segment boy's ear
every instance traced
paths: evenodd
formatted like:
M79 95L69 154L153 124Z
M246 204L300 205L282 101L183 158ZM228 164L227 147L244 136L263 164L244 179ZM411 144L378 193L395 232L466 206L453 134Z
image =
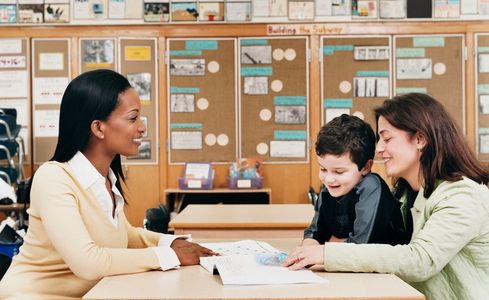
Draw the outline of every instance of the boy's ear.
M360 170L360 174L361 172L362 176L366 176L369 172L370 174L371 169L373 165L373 160L371 159L369 159L366 163L364 167Z

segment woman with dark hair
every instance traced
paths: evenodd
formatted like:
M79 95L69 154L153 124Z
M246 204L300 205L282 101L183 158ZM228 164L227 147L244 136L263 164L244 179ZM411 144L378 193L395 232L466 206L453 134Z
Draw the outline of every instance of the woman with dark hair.
M0 284L0 299L19 298L25 299L40 298L80 298L105 276L141 272L156 269L166 270L183 265L199 264L199 256L214 255L212 251L177 236L160 234L131 226L124 215L123 178L120 155L137 155L142 136L146 129L140 118L140 99L125 77L111 70L95 70L80 75L69 84L63 96L60 110L59 137L53 158L38 169L33 180L29 213L29 227L19 254L14 257L12 264Z
M394 273L414 286L429 299L489 299L489 190L487 186L489 179L488 170L482 167L468 146L461 132L441 104L428 95L414 93L398 96L384 102L382 106L375 109L378 133L377 151L384 162L387 175L395 179L396 194L401 195L405 224L414 228L410 244L396 246L373 244L327 243L323 246L298 247L289 256L284 264L292 269L299 269L311 264L324 264L326 271L341 271Z

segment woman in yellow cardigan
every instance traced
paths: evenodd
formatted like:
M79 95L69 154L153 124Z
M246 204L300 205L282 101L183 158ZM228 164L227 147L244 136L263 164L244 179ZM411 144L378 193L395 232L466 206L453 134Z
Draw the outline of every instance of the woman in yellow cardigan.
M123 207L126 202L122 187L124 181L122 172L120 155L131 156L137 155L142 136L146 129L140 117L140 98L124 76L109 70L95 70L80 75L68 85L61 103L58 141L53 158L38 169L33 180L29 212L29 227L19 254L14 257L12 264L0 283L0 299L80 298L105 276L141 272L157 269L168 270L183 265L199 264L199 256L214 255L212 251L178 237L160 234L131 226L124 215Z
M298 269L311 264L323 264L327 271L341 271L394 273L414 286L429 299L489 299L489 191L487 186L489 179L488 169L482 166L469 148L464 137L441 104L427 95L414 93L394 97L375 110L379 140L377 146L377 151L384 162L387 175L397 178L396 189L403 202L403 213L406 225L414 230L409 244L396 246L372 244L329 243L319 246L299 247L291 253L284 264L292 269Z

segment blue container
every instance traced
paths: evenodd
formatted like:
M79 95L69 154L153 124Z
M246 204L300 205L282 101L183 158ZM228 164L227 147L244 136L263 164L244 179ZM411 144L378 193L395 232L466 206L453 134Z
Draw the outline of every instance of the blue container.
M22 244L22 242L16 243L6 243L0 242L0 253L6 254L8 256L12 258L15 255L19 253L19 249Z

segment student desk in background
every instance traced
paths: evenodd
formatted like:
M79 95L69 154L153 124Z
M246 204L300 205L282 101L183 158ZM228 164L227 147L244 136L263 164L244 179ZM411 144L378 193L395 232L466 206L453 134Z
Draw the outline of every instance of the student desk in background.
M204 204L220 203L227 204L244 204L248 203L255 204L270 204L272 201L272 191L270 188L252 189L235 189L221 188L205 190L203 189L183 189L172 188L164 190L164 195L167 207L170 212L174 211L179 212L190 202L185 200L193 196L198 201L199 197L204 199L201 203ZM252 196L259 196L260 199L256 200ZM215 201L211 203L205 201ZM243 201L242 198L248 198ZM212 198L210 199L205 199L206 198Z
M287 237L300 238L303 236L303 232L310 224L314 214L314 207L310 204L285 204L253 205L189 205L169 223L169 227L174 229L175 234L187 234L191 233L194 238L236 238L247 239L251 238L255 239L262 238L282 238Z
M358 273L329 273L322 271L319 266L314 267L317 274L330 282L316 284L297 284L277 285L223 286L219 276L210 274L200 266L186 266L179 269L164 272L156 271L125 275L105 277L90 290L83 298L88 299L237 299L302 299L306 298L323 299L347 299L420 300L425 299L423 295L393 274ZM287 250L292 248L300 242L301 238L293 239L262 239L281 250ZM232 240L211 240L197 240L197 242L219 242Z

